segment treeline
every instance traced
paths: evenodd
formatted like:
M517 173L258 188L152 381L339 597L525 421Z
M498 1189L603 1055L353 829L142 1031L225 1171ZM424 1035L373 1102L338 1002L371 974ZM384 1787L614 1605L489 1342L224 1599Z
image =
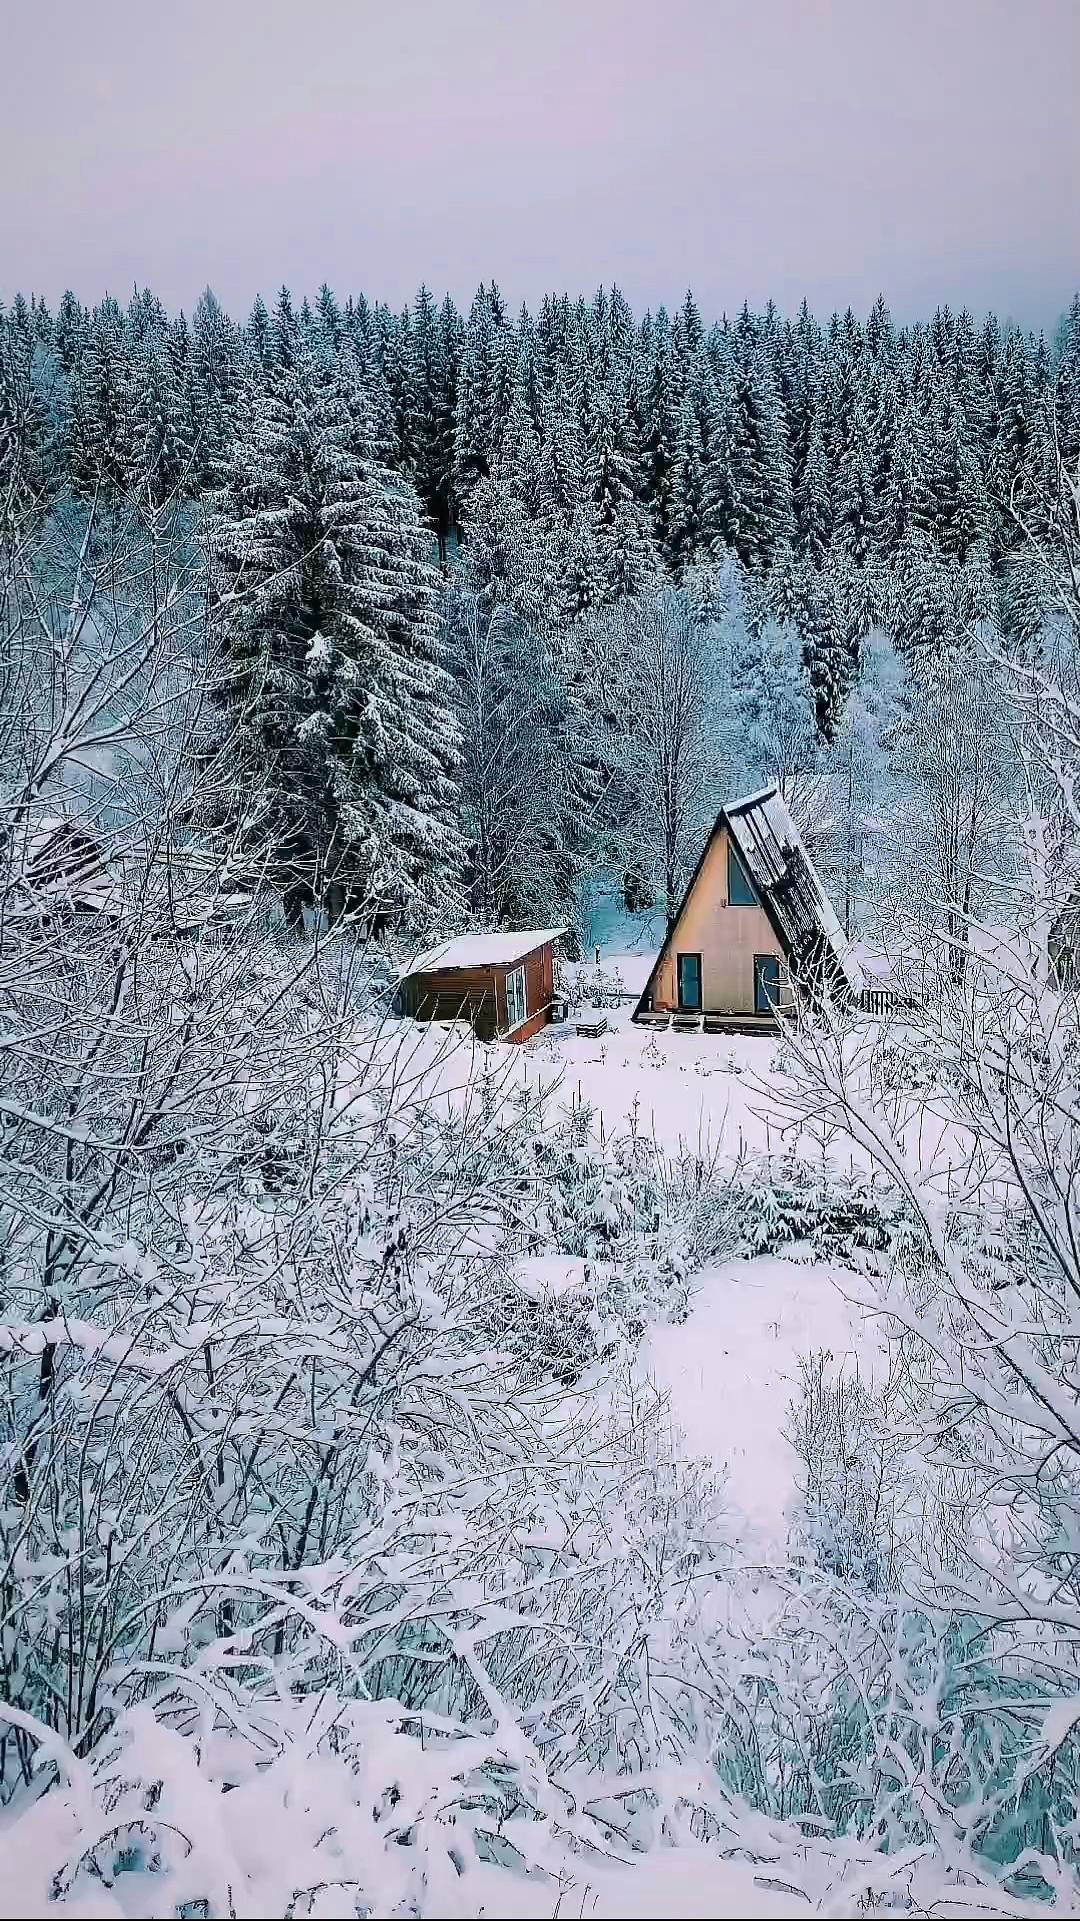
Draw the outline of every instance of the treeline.
M375 899L424 923L468 910L487 919L571 908L581 880L599 860L624 857L626 769L637 750L651 696L629 655L664 633L657 673L668 674L671 621L656 593L676 583L709 621L711 575L746 582L747 659L797 658L820 740L840 727L870 629L884 625L902 654L937 650L988 617L1009 637L1032 641L1043 627L1043 589L1029 534L1044 542L1059 510L1059 472L1080 457L1080 295L1054 342L942 307L928 323L896 328L880 298L867 318L783 319L774 307L707 326L692 297L637 320L618 288L512 315L494 285L478 291L467 318L423 288L405 312L321 290L313 305L282 293L237 324L207 291L188 322L147 291L88 310L66 293L56 312L19 296L0 320L0 499L7 514L48 513L58 502L138 501L150 516L197 504L211 562L212 704L231 755L223 815L199 826L236 832L237 796L255 773L262 799L242 837L296 920L318 901L335 913Z
M111 296L91 311L66 293L54 316L43 302L16 297L0 328L0 449L36 488L142 483L199 494L215 483L246 403L303 339L323 353L353 356L369 395L389 464L412 479L441 549L467 532L477 484L498 476L536 519L574 530L562 583L567 614L628 590L657 564L675 573L730 548L751 571L766 571L787 553L819 565L836 549L858 564L893 560L913 535L961 562L979 547L996 566L1016 542L1015 508L1044 514L1054 496L1058 453L1074 463L1080 451L1080 295L1055 342L941 307L929 322L897 329L880 297L864 324L849 311L822 326L803 305L796 320L782 319L774 306L707 326L693 298L637 319L617 287L590 300L548 297L535 317L524 309L514 318L495 285L479 289L467 318L423 289L402 313L362 296L339 303L329 288L297 306L284 288L271 314L260 298L243 326L232 321L208 291L188 318L170 317L152 292L136 293L125 310Z

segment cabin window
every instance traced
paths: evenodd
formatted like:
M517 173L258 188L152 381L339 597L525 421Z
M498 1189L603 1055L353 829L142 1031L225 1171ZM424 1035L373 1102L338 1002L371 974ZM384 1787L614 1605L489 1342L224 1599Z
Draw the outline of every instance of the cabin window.
M526 980L525 967L521 966L508 973L506 980L507 1024L508 1030L512 1030L523 1023L526 1017Z
M733 844L729 840L728 847L728 900L730 905L754 906L758 904L758 898L751 882L747 875Z

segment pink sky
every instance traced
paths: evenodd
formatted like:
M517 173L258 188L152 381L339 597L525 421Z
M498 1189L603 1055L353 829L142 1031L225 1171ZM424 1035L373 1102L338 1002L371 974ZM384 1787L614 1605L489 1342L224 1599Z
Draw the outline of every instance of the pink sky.
M86 299L148 283L172 306L190 307L206 282L238 313L286 281L298 295L322 282L403 302L421 280L466 302L480 279L496 278L512 302L617 280L636 307L678 300L689 283L708 316L749 302L866 309L880 288L902 318L947 300L1050 326L1080 278L1080 0L487 0L178 0L37 1L5 10L0 86L5 162L0 171L0 294L36 290L53 302L67 284Z

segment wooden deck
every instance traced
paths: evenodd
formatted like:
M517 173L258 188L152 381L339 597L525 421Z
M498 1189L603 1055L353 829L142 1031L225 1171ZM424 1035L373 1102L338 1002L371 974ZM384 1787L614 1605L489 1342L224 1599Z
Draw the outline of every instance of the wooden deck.
M736 1013L730 1014L711 1013L704 1016L704 1031L709 1034L767 1035L778 1033L783 1025L782 1016L773 1013L761 1015Z
M659 1031L693 1032L709 1034L769 1035L779 1032L784 1022L781 1014L713 1013L695 1014L684 1012L668 1012L661 1010L644 1012L633 1016L634 1024Z

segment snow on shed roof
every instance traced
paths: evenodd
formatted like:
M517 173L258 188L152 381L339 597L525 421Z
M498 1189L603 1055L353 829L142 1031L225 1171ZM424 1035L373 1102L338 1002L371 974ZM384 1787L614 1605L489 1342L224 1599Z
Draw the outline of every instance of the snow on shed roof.
M564 926L541 929L508 931L460 936L442 943L417 956L399 970L399 979L433 971L451 971L513 964L567 932Z
M861 969L809 857L795 823L777 787L773 785L729 804L722 810L739 853L755 885L781 929L795 963L809 963L822 942L852 991L860 992L864 984Z

